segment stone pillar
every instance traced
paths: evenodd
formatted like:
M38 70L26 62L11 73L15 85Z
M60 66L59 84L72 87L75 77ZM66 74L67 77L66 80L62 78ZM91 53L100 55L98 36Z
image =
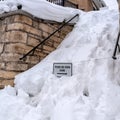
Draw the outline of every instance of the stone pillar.
M25 60L19 60L19 58L26 54L29 51L34 47L37 45L60 26L62 24L56 22L43 20L36 18L29 14L23 11L18 10L13 12L7 13L0 15L0 62L0 88L4 87L6 85L14 85L13 83L15 75L17 75L17 74L25 71L35 65L48 55L50 53L57 48L57 47L68 33L72 30L73 26L72 25L68 25L65 27L60 31L59 31L53 36L44 44L34 51L34 54L30 54Z

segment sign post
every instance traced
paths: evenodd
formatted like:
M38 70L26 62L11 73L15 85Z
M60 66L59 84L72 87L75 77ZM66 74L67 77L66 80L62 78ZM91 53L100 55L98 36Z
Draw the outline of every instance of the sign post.
M58 77L67 76L72 76L72 63L54 63L53 66L53 74Z

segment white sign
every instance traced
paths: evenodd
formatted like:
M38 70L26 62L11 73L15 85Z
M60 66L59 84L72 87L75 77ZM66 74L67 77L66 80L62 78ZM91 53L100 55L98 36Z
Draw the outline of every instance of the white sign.
M72 63L54 63L53 66L53 74L58 77L65 76L72 76Z

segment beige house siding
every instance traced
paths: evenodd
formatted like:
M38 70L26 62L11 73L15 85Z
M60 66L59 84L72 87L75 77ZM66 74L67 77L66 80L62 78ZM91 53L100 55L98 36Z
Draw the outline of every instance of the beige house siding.
M119 8L120 11L120 0L118 0Z
M73 3L73 4L77 4L79 9L86 11L90 11L93 10L92 4L91 0L67 0L69 1Z
M81 9L82 9L86 11L91 11L93 9L92 6L91 0L77 0L78 2L78 8Z

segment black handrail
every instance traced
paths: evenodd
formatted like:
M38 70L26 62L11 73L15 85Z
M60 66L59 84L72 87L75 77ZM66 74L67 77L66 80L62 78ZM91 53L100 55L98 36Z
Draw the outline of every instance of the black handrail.
M115 46L115 47L112 58L114 59L118 59L116 57L117 47L119 49L119 53L120 51L119 41L120 37L120 31L119 31L117 39Z
M96 5L94 1L92 1L92 3L94 10L99 10L98 6Z
M28 56L29 54L35 51L38 47L44 43L52 36L57 32L60 30L71 21L78 16L80 15L78 14L76 14L76 15L72 17L72 18L65 22L56 30L47 37L41 42L27 53L23 56L24 57L18 58L21 60Z
M47 1L52 3L55 4L59 5L64 6L65 2L65 0L47 0Z
M98 10L103 7L106 7L106 5L104 1L102 0L92 0L92 2L94 10Z

